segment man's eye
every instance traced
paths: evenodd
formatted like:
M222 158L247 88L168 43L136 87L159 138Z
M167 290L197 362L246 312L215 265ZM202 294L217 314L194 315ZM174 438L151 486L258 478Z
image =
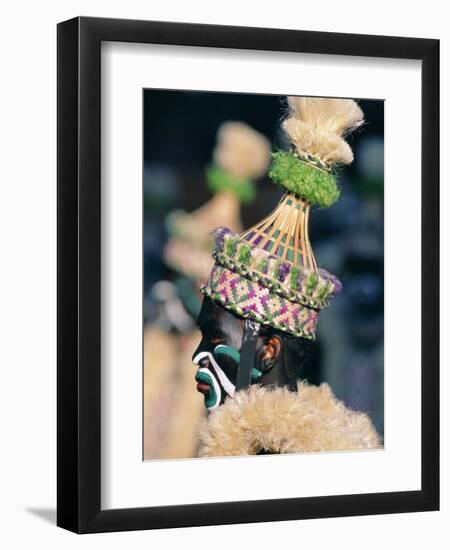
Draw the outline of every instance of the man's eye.
M211 343L214 344L219 344L223 342L223 339L219 337L211 337L210 340Z

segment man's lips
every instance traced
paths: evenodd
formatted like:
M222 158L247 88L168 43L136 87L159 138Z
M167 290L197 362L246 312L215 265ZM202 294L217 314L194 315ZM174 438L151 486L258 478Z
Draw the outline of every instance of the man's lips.
M201 393L206 396L209 394L210 390L210 385L207 383L203 381L199 381L197 384L197 391Z
M210 387L210 383L202 377L202 375L198 372L197 371L195 378L197 384L196 388L198 392L202 393L206 398L210 392L211 388Z

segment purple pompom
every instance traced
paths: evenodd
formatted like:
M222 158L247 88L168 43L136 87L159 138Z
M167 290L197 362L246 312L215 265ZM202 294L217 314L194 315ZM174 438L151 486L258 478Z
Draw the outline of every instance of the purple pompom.
M215 240L216 246L217 249L222 252L224 247L224 240L227 234L233 233L227 228L225 227L219 227L213 231L213 235Z
M282 262L279 267L278 276L280 282L283 282L290 271L290 265L286 262Z
M334 295L338 294L342 291L343 287L343 286L340 280L334 275L328 272L327 270L323 269L318 269L320 276L329 281L333 284L333 289L332 294Z
M343 287L342 283L337 277L333 276L332 277L332 281L334 286L333 293L334 295L338 294L342 291Z

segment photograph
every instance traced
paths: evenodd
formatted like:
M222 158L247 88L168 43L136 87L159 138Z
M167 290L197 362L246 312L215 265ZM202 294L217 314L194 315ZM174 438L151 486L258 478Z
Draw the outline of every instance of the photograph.
M384 442L384 101L375 99L270 95L157 89L143 89L143 457L144 461L275 454L381 450Z

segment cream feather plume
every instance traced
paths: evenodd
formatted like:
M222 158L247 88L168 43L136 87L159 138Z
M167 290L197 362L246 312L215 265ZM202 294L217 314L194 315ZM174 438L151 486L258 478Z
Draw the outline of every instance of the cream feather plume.
M290 96L288 100L289 108L289 116L283 123L284 129L299 155L316 157L326 164L350 164L353 159L353 153L350 146L344 139L349 133L363 124L364 120L362 111L355 101L350 99L296 97Z

